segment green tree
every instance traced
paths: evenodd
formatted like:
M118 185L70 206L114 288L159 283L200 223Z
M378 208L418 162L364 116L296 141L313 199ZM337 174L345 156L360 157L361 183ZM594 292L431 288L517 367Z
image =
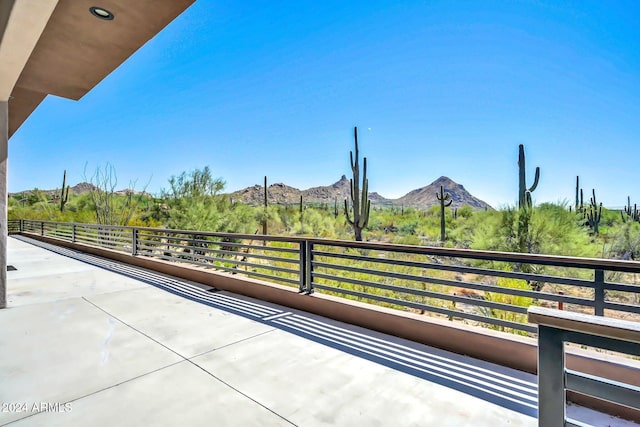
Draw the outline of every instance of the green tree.
M611 236L611 244L610 253L611 257L626 260L640 260L640 224L634 221L628 220L622 224Z
M246 205L231 203L228 196L219 194L225 188L225 182L220 178L214 178L209 167L207 165L204 169L184 172L177 176L172 176L169 180L169 189L162 192L164 203L162 208L157 210L158 219L165 224L168 228L190 230L237 232L245 233L251 232L256 223L254 214L251 208Z

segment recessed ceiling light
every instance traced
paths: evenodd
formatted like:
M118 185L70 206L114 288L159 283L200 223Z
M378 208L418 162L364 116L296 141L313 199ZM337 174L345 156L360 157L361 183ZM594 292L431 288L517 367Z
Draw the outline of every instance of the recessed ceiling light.
M114 15L109 11L103 8L94 6L89 9L90 13L96 17L100 19L107 20L112 20L114 19Z

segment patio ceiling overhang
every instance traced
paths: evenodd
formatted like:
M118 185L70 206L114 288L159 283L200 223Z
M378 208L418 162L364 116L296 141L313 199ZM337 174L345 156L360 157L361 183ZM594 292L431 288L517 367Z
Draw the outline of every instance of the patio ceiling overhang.
M8 134L10 138L48 94L78 100L192 4L194 0L0 0L0 100L8 100L9 116ZM90 12L90 7L98 7L113 13L113 19L101 19Z

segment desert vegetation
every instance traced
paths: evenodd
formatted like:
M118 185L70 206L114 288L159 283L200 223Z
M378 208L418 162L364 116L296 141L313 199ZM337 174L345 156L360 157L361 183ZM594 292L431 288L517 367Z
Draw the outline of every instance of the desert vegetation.
M152 227L183 230L307 237L409 245L631 260L640 260L640 215L630 197L624 210L609 210L597 202L595 189L587 205L577 177L575 205L567 202L533 204L531 194L538 185L540 169L536 168L533 183L527 186L524 147L519 150L519 204L495 209L475 209L469 206L452 207L450 194L441 185L434 197L438 204L420 209L414 207L372 204L368 197L367 164L364 158L364 170L360 174L357 132L354 128L355 155L351 154L353 198L331 203L306 203L302 195L297 203L269 203L269 189L265 176L261 204L249 205L224 192L226 183L207 167L184 172L169 179L167 187L155 196L133 188L117 192L115 172L111 167L96 171L90 182L69 189L64 172L62 189L45 192L36 189L11 195L9 199L9 218ZM323 254L314 261L332 265L315 270L326 277L314 281L322 291L362 301L454 319L454 312L467 312L466 319L489 318L522 324L526 323L525 312L505 310L508 306L527 307L533 304L556 304L530 295L528 291L593 298L592 289L473 273L475 267L522 274L534 273L593 280L593 271L559 271L553 267L435 257L413 253L351 248L327 244ZM262 258L247 262L248 250L236 256L233 248L249 242L227 239L224 248L203 237L182 257L193 260L195 256L227 271L251 272L255 275L273 274L285 284L295 284L296 273L286 259L296 257L294 242L265 242ZM638 293L620 293L607 298L625 304L638 304ZM624 273L606 279L636 284L636 275ZM279 249L292 251L279 254L281 261L268 260L267 251ZM484 285L515 289L513 294L484 289ZM215 246L222 259L207 259L207 250ZM464 287L469 281L480 284L475 290ZM516 331L509 327L489 325L503 330ZM456 271L447 265L464 268Z
M368 223L361 234L365 241L420 245L428 245L516 252L596 257L633 260L640 259L640 222L631 207L631 214L598 206L596 215L598 227L594 229L589 208L575 210L567 203L540 203L529 210L518 209L515 205L493 210L475 210L467 206L454 209L437 205L424 209L396 206L370 208ZM329 205L295 204L270 204L266 206L251 206L235 200L223 193L225 181L212 178L211 171L206 167L171 178L169 188L157 196L132 191L109 192L109 203L101 202L105 197L102 190L94 189L100 195L95 196L89 191L79 194L69 193L62 210L59 194L49 195L37 189L12 195L9 199L9 219L33 219L66 222L97 223L105 217L104 212L109 212L113 224L244 233L261 233L266 220L270 235L302 236L349 240L355 239L353 229L341 209Z

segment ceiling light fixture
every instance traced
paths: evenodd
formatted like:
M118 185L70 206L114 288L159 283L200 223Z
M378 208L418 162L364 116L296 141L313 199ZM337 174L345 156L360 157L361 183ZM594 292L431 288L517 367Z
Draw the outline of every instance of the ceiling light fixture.
M89 8L90 13L94 16L100 19L105 20L112 20L114 19L114 15L109 11L103 8L94 6Z

